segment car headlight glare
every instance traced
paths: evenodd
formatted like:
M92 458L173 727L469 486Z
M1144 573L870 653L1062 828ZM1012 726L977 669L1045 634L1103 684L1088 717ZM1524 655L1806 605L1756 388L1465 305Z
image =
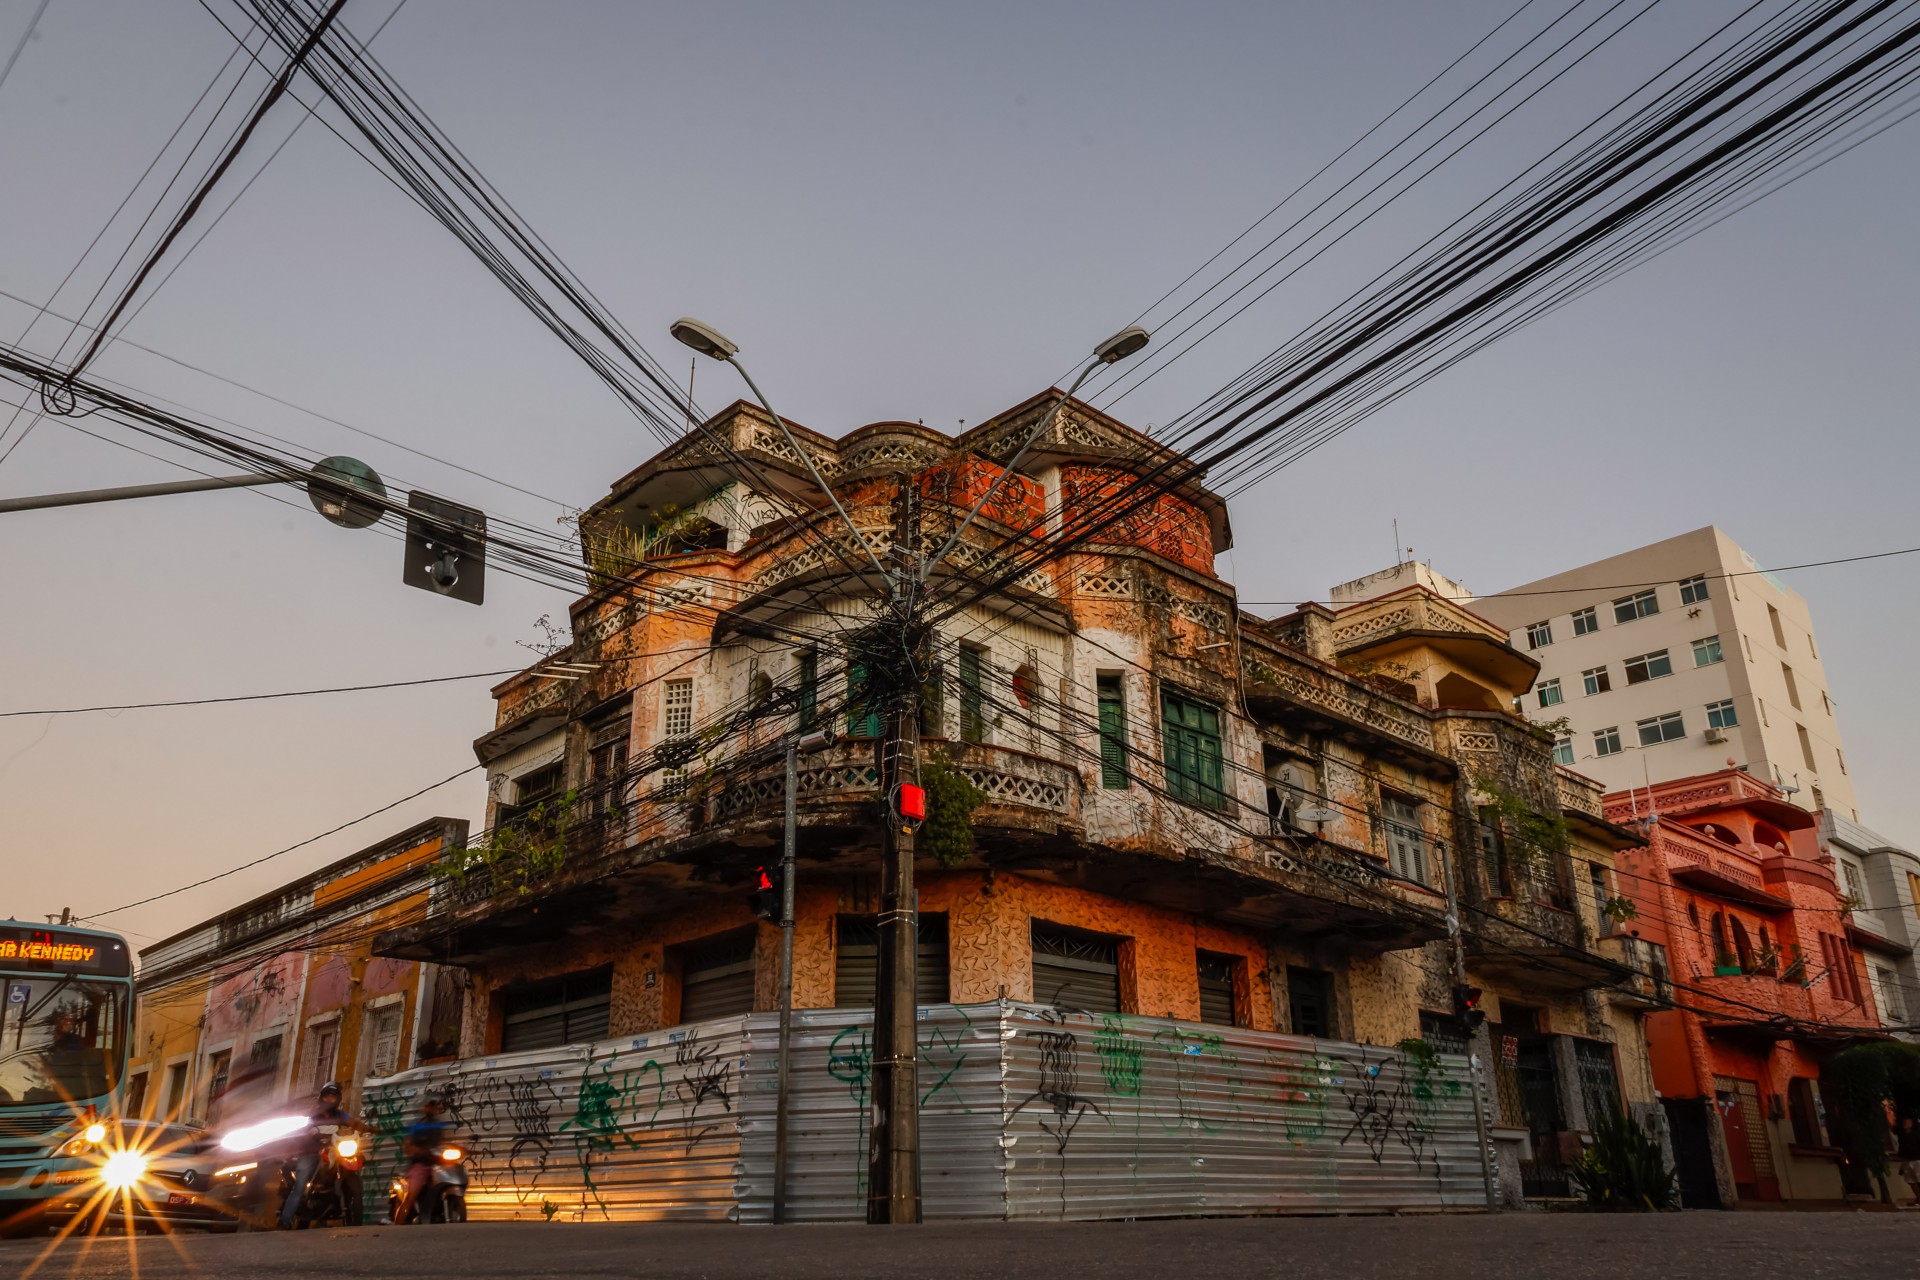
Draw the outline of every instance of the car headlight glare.
M108 1187L116 1191L130 1188L141 1181L147 1172L148 1162L145 1156L134 1150L119 1150L110 1154L100 1172L101 1181Z
M250 1171L258 1167L258 1161L229 1166L216 1170L212 1176L216 1178L234 1176Z

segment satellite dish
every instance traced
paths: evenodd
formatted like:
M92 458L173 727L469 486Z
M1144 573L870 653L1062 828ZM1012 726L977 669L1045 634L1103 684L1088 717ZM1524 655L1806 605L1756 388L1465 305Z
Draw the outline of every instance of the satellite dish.
M356 529L372 526L386 510L387 491L379 476L371 467L357 459L345 456L332 456L319 461L311 468L307 488L312 505L327 520L343 528Z
M1336 811L1325 807L1310 806L1297 810L1294 816L1295 820L1300 822L1320 824L1337 820L1339 815Z

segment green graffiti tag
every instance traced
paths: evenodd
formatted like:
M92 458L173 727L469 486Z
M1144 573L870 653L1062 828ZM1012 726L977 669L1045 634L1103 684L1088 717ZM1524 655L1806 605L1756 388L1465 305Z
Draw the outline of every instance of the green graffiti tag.
M1145 1044L1127 1034L1125 1014L1103 1014L1101 1030L1095 1035L1094 1046L1099 1060L1101 1072L1108 1094L1121 1097L1139 1097L1143 1086Z

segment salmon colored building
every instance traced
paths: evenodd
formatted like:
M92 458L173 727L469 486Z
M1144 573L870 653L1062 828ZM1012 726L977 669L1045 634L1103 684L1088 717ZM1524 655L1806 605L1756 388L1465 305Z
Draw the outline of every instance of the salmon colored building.
M1684 1197L1689 1207L1732 1207L1749 1203L1836 1204L1870 1191L1863 1174L1845 1162L1832 1132L1821 1079L1823 1062L1847 1044L1882 1034L1862 952L1849 927L1851 911L1835 881L1834 860L1820 851L1817 817L1787 802L1780 789L1736 768L1609 794L1605 812L1613 822L1645 828L1648 844L1618 858L1619 883L1639 912L1627 927L1666 1007L1644 1019L1654 1078L1668 1116Z

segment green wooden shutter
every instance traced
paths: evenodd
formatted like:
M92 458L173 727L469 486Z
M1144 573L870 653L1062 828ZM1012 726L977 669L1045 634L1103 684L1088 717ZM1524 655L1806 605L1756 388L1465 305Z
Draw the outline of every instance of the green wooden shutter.
M984 716L984 688L981 650L963 647L959 656L961 739L967 742L984 742L986 735Z
M1167 787L1176 799L1217 810L1226 807L1219 713L1216 709L1163 690L1163 753Z
M848 705L847 716L848 736L856 738L878 738L881 734L881 717L878 709L872 702L867 673L863 664L851 661L847 668L847 685Z
M1129 786L1127 762L1125 702L1121 676L1115 675L1097 676L1097 687L1102 788L1123 789Z

